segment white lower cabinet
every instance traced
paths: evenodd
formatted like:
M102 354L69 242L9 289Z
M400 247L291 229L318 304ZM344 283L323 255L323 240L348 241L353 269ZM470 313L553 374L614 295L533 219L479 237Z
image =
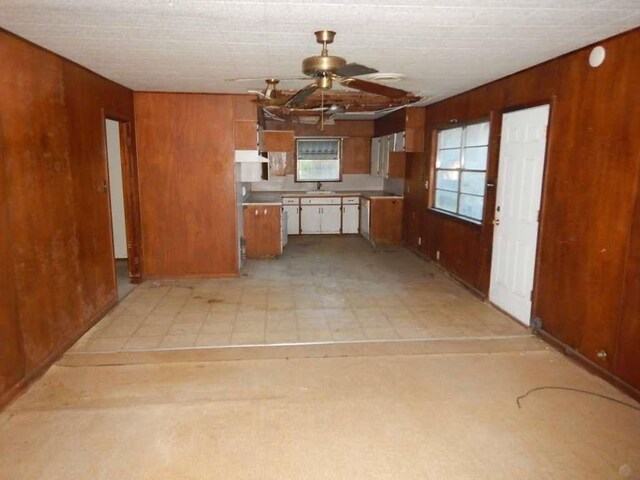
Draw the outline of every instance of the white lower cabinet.
M303 205L301 208L300 222L301 234L316 234L321 233L321 207L314 205Z
M296 205L284 205L283 209L287 214L287 231L288 235L299 235L300 233L299 209L300 207Z
M359 206L356 204L351 204L347 205L343 205L342 220L342 234L351 234L358 233L359 229Z
M301 234L336 234L340 233L341 221L341 207L338 205L303 205L301 208Z
M341 209L340 205L326 205L321 207L322 211L321 216L321 233L330 234L339 234L341 230Z

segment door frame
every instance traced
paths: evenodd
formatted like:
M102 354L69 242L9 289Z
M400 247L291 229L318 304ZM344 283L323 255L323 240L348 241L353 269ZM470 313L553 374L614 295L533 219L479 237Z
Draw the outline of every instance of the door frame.
M115 284L117 285L117 278L114 247L111 205L111 195L108 162L106 120L111 120L119 123L120 154L123 188L125 223L125 230L127 245L128 266L129 280L136 285L142 281L141 223L140 218L139 189L137 159L135 148L135 134L132 118L103 110L102 114L103 134L103 151L106 164L107 192L109 200L109 228L111 233L112 261L112 266Z
M498 138L496 147L495 182L493 205L487 223L491 228L491 242L489 268L489 288L487 292L487 299L491 305L511 317L515 318L490 300L490 291L492 268L494 226L491 222L495 217L495 211L498 198L497 194L499 181L499 168L501 152L501 144L503 121L503 116L506 114L538 107L548 105L549 109L546 133L546 141L544 153L542 178L540 194L540 203L533 277L530 318L529 328L536 330L541 329L541 323L535 314L538 301L539 291L538 274L540 270L541 256L541 238L546 225L544 221L546 217L547 204L546 195L549 181L548 170L548 163L553 136L551 127L553 119L554 105L557 97L555 94L549 97L534 101L514 104L497 111L495 120Z

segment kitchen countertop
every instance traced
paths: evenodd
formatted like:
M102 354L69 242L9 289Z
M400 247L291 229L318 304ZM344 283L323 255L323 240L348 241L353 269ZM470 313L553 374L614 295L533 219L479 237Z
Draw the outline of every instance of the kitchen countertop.
M400 195L382 191L337 191L329 193L321 191L320 193L312 192L278 191L262 191L258 192L252 192L243 202L243 204L259 204L268 205L266 204L280 205L283 197L334 197L357 196L362 196L369 199L376 198L403 198L403 195Z

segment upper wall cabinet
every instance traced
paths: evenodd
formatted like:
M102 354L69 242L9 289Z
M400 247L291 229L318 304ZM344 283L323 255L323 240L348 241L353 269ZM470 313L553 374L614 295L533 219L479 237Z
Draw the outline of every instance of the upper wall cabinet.
M385 178L404 178L406 158L404 153L405 137L404 132L398 132L393 134L372 138L371 142L370 173L373 176Z
M342 144L343 151L342 160L342 174L369 174L370 149L371 145L368 137L344 137Z
M425 108L419 108L406 108L395 111L385 116L375 120L375 137L379 137L386 136L400 132L405 132L402 136L402 148L396 143L391 151L419 152L423 152L425 148L425 138L426 112ZM401 140L397 136L395 140Z
M260 150L263 152L293 152L295 148L294 131L263 130L261 133L261 141Z

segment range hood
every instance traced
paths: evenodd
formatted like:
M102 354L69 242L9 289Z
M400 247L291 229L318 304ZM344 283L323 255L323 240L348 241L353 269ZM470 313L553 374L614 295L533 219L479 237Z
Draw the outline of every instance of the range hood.
M263 163L268 162L268 158L263 157L258 150L235 150L235 162L242 163Z

